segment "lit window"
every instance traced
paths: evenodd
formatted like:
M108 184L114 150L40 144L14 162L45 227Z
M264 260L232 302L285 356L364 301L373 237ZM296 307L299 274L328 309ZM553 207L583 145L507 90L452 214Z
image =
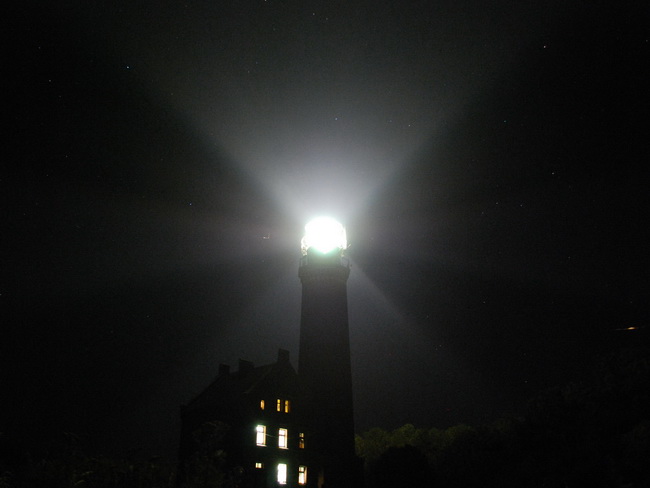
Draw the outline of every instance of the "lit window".
M262 469L263 467L263 463L259 462L256 462L255 464L255 468L258 469Z
M298 479L298 484L303 485L307 484L307 467L305 466L299 466Z
M277 481L279 484L283 484L283 485L287 483L287 466L288 465L280 463L282 464L278 464L277 471Z
M284 403L284 411L285 413L289 413L290 411L290 402L289 400L285 400Z
M260 409L263 410L264 410L265 406L265 402L264 400L260 400Z
M304 449L305 447L305 438L304 433L299 433L299 446L298 446L300 449Z
M282 408L280 407L282 407L282 403L281 399L277 399L277 404L276 408L278 412L280 412Z
M287 443L287 429L281 428L279 429L278 442L278 447L283 449L287 449L288 448Z
M258 425L256 428L256 444L259 446L265 446L266 444L266 426L262 425Z

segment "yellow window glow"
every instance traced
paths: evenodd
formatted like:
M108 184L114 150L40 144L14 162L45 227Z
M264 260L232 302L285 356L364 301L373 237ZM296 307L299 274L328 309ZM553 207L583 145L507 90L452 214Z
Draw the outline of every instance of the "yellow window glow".
M255 468L258 469L262 469L263 467L263 463L259 462L256 462L255 464Z
M287 480L287 465L282 463L279 463L277 467L277 482L280 484L286 484Z
M297 446L301 449L304 449L305 447L305 442L304 433L299 433L299 446Z
M298 479L298 483L301 485L305 485L307 482L307 467L305 466L299 466Z
M259 446L265 446L266 444L266 426L262 425L257 425L256 430L256 444Z
M281 428L279 429L278 440L278 447L283 449L287 449L288 447L287 443L288 433L287 429Z
M260 400L260 409L263 410L265 409L265 402L262 398L262 400Z
M290 402L289 400L285 400L284 403L284 411L285 413L289 413L290 411Z
M281 411L282 403L281 399L277 399L277 404L276 408L279 413Z

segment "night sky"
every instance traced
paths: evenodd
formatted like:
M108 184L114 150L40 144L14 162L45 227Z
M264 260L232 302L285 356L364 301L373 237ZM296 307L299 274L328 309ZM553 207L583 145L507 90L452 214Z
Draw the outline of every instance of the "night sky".
M179 408L210 383L222 361L235 367L239 357L262 365L275 360L278 347L288 348L297 367L301 283L297 276L303 225L311 216L327 214L346 224L352 265L349 299L356 425L359 432L378 426L391 429L406 423L441 428L463 422L475 425L522 412L532 395L584 373L603 353L645 341L650 320L649 102L650 18L646 2L510 1L188 1L116 2L73 1L15 5L5 18L5 158L0 177L1 431L34 443L65 431L78 433L91 448L110 453L136 448L173 457L179 434Z

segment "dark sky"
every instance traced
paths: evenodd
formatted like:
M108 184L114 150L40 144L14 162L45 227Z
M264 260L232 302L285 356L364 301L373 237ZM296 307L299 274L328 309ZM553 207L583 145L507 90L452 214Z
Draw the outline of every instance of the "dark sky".
M133 447L173 455L179 432L178 409L210 382L221 361L235 366L239 357L261 364L274 361L278 347L288 348L297 367L300 285L297 275L302 228L310 216L327 213L346 224L353 267L349 285L351 335L357 430L405 424L444 427L460 422L474 424L524 412L526 400L542 389L565 382L608 350L647 339L647 333L615 330L649 325L649 155L648 146L650 19L645 2L505 1L348 2L266 1L123 2L119 1L16 5L6 17L5 114L10 126L3 139L8 149L0 179L2 210L0 297L2 408L0 430L28 439L44 438L64 430L79 433L93 448L118 453Z

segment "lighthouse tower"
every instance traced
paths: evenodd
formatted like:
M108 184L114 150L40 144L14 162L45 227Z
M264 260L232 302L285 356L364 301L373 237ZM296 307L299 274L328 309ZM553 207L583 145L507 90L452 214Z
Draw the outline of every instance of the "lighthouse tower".
M306 444L323 454L319 485L325 484L327 488L351 487L357 484L359 471L354 449L354 426L347 293L347 281L350 271L350 265L344 253L347 246L345 229L340 223L328 218L318 218L308 223L302 242L302 257L299 270L299 276L302 283L302 295L298 374L301 391L303 422L307 429Z

